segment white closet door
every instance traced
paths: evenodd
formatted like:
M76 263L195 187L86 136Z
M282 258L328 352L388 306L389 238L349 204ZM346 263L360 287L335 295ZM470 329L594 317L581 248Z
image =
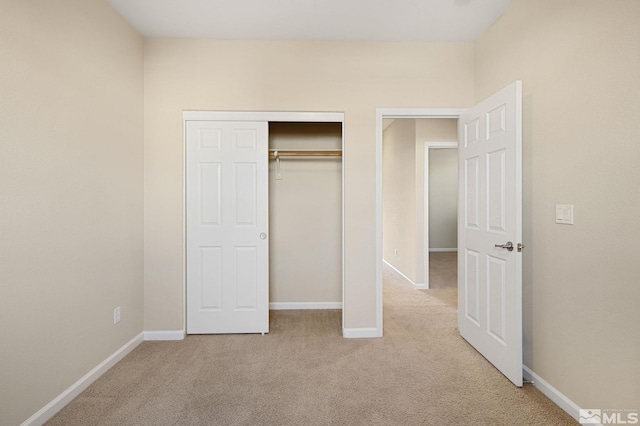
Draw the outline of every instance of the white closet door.
M268 122L186 121L186 208L187 334L225 333L268 333L269 320L268 261Z
M462 115L459 121L459 227L458 293L459 329L462 336L517 386L522 386L522 254L519 246L522 241L521 136L521 82L517 81L488 98Z

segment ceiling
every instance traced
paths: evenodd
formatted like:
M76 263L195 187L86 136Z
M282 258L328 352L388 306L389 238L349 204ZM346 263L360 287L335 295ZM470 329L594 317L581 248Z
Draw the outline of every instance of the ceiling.
M473 41L498 19L512 0L106 0L144 37L159 38L197 38L273 40L408 41Z

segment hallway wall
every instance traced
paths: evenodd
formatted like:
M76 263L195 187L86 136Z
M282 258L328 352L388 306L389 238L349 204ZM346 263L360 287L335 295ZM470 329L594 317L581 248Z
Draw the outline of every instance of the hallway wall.
M417 231L416 162L415 154L416 136L416 120L410 119L396 119L384 130L383 137L382 161L383 231L383 259L414 282L417 282L419 255L416 249L419 237Z

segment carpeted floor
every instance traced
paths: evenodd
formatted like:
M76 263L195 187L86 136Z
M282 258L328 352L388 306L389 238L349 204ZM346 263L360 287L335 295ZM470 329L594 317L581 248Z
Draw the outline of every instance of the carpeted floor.
M384 281L384 339L345 339L341 337L341 311L271 311L271 332L267 335L195 335L178 342L144 342L54 417L48 425L401 425L576 425L575 421L530 385L517 389L459 336L456 327L456 307L430 294L444 289L416 291L385 270Z
M429 283L430 289L438 289L442 288L457 289L457 252L431 252L429 255Z
M457 253L453 252L433 252L429 254L429 290L422 290L432 297L436 298L457 309Z

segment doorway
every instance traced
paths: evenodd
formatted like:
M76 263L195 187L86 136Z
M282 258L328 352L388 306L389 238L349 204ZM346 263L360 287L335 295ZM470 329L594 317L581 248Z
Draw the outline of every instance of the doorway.
M457 259L458 183L458 157L457 149L458 145L457 141L446 141L424 142L424 241L422 253L424 257L424 289L448 287L456 280L456 276L444 270L432 277L432 260L439 267L435 270L456 268L455 264ZM457 119L454 126L457 129ZM434 277L436 282L431 282ZM457 131L455 136L457 140Z
M522 170L522 81L515 81L469 109L376 109L376 286L377 330L381 337L383 324L382 283L383 245L382 232L383 225L382 182L382 125L385 118L439 117L459 119L459 196L460 206L458 230L458 246L464 253L458 264L458 326L461 336L490 361L517 386L522 386L522 248Z
M383 175L383 136L384 126L389 120L396 119L452 119L457 120L466 109L393 109L377 109L376 112L376 314L376 327L378 336L383 336L383 285L382 280L384 260L383 235ZM422 247L420 253L424 253L424 239L421 237ZM420 181L424 184L424 180L420 178ZM424 254L420 255L424 260ZM424 221L422 225L424 228Z
M438 118L401 118L384 120L383 125L383 156L382 160L383 198L383 264L405 283L417 289L429 289L429 252L446 252L457 251L457 149L458 131L456 119Z

